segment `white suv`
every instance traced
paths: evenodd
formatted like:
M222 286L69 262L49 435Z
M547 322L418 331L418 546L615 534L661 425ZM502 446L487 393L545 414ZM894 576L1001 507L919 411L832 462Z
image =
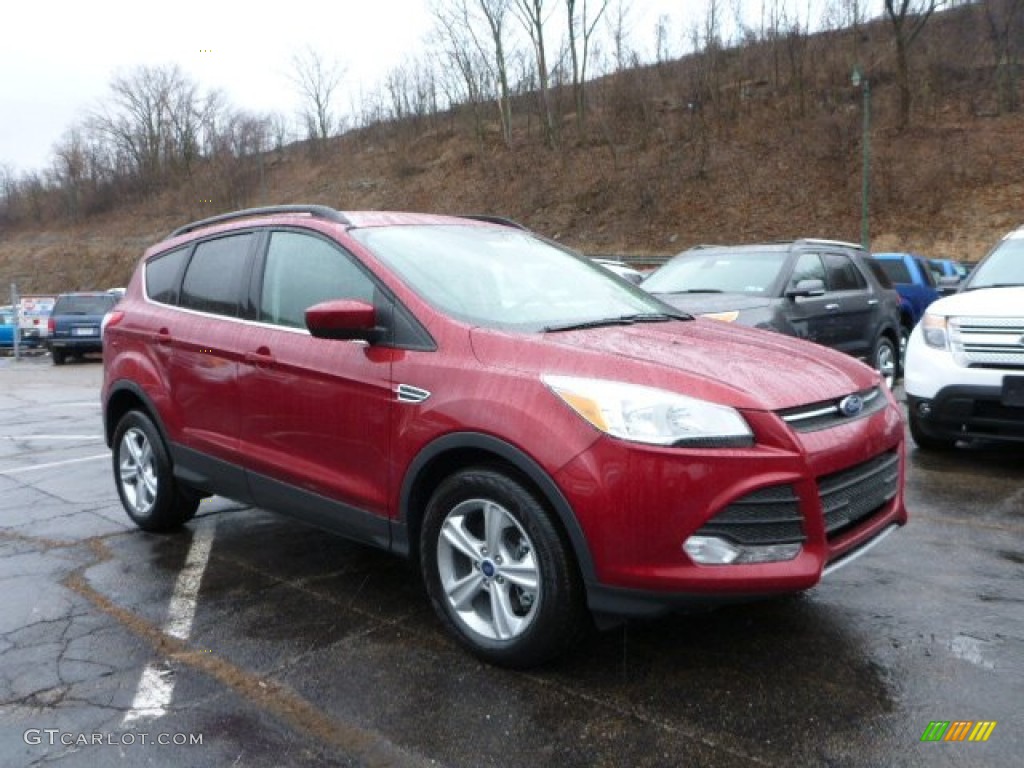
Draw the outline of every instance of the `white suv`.
M1006 235L966 279L959 293L932 303L908 342L905 367L905 384L912 438L921 449L951 449L957 440L977 438L1024 442L1024 227Z

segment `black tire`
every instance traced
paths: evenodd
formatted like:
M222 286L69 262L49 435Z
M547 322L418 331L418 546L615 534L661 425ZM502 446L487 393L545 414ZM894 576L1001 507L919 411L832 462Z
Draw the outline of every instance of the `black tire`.
M112 459L115 482L121 502L130 518L143 530L154 532L167 532L178 528L195 516L201 496L177 482L166 447L159 432L149 417L141 411L129 411L121 418L114 433Z
M53 349L51 352L52 361L54 365L59 366L65 364L65 353L61 350L57 349Z
M563 652L579 640L588 623L582 584L571 550L542 504L523 484L498 468L474 468L457 472L441 483L426 506L420 541L420 561L427 592L442 623L470 652L490 663L513 668L533 667Z
M896 344L887 336L883 335L876 340L871 357L871 365L881 374L887 385L891 388L900 374L899 354Z
M911 408L908 413L908 419L911 436L918 448L927 451L950 451L954 449L957 441L951 438L940 438L929 435L925 430L920 421L920 417L916 415L915 411Z

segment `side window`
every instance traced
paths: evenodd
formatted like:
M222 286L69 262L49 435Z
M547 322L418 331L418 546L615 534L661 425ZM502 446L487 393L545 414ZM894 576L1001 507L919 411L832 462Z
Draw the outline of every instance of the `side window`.
M804 280L811 280L816 279L826 283L826 277L825 270L819 255L814 253L803 253L799 257L796 263L789 285L790 288L795 288L798 283Z
M178 300L178 282L183 265L188 253L188 247L174 250L160 255L147 262L145 269L146 292L149 298L157 302L169 304L176 304Z
M828 253L823 255L826 269L828 290L839 291L862 290L866 288L866 281L851 258L847 255L834 253Z
M197 246L186 271L182 286L180 305L195 310L233 316L237 316L239 299L248 283L248 265L253 233L245 233L202 242Z
M936 268L931 266L929 263L922 259L915 259L919 270L926 285L936 288L937 282L936 274L940 271Z
M305 310L317 303L332 299L357 299L372 303L374 295L374 283L341 249L318 237L295 232L272 232L268 250L261 294L260 321L293 327L305 328Z

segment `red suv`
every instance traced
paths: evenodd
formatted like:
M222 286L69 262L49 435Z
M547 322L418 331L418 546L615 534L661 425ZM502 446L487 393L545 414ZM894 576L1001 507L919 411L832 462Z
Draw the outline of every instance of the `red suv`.
M535 665L570 646L591 618L655 615L690 604L802 591L907 520L903 497L903 423L900 409L876 372L840 353L780 335L689 317L594 264L520 229L478 219L377 212L342 213L322 206L285 206L236 212L184 226L146 252L119 306L105 319L104 421L118 492L130 517L145 531L176 529L193 516L201 497L215 493L280 512L303 522L416 559L439 618L464 645L484 659L509 666Z

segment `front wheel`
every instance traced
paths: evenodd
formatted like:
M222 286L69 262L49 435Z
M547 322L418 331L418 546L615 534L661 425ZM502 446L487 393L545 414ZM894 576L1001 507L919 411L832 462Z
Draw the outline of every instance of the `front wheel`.
M523 484L499 469L481 468L461 471L444 480L428 502L419 546L423 576L435 611L452 634L475 655L491 663L520 668L539 664L564 651L579 638L586 617L581 581L570 551L542 504Z
M123 505L130 518L144 531L163 532L178 528L193 517L200 502L198 494L180 485L174 477L169 456L160 434L149 417L140 411L130 411L121 418L114 435L112 461L118 492Z
M887 336L880 336L876 341L872 355L872 365L880 374L885 381L888 387L892 388L899 373L899 358L894 342Z

